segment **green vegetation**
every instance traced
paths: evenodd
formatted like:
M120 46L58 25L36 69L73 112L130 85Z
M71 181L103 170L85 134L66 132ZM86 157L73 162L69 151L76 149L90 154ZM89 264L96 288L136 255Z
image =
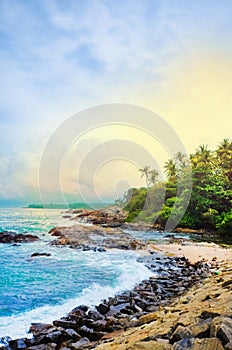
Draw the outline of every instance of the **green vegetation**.
M146 178L147 188L131 188L125 195L123 199L124 209L129 211L127 221L143 221L156 224L164 229L169 224L174 227L176 222L180 228L205 229L213 232L217 232L223 235L232 236L232 142L228 139L224 139L214 151L210 150L204 145L199 147L195 152L189 156L178 152L174 158L169 160L165 163L164 170L167 177L166 181L159 181L159 174L157 170L151 170L148 164L138 171Z

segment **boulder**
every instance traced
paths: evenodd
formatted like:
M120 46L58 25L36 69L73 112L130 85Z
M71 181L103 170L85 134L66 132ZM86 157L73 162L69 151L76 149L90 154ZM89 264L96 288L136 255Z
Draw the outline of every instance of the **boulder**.
M103 303L102 303L97 306L96 307L97 311L101 314L103 315L107 313L110 309L110 308L107 304Z
M3 231L5 232L0 232L0 243L28 243L38 241L39 239L38 237L30 234L21 234L10 231Z
M191 337L191 333L189 329L185 327L179 325L173 333L170 338L170 343L173 344L185 338L189 338Z
M41 252L34 252L36 253L32 253L31 256L31 257L46 256L51 256L51 253L43 252L39 253Z
M78 341L74 343L72 343L70 344L70 348L73 350L80 349L81 347L90 343L90 340L88 338L84 337L85 338L82 338Z
M76 329L77 326L76 321L72 321L64 319L65 320L62 319L58 320L54 320L53 323L54 326L61 327L65 329L70 329L68 328Z
M96 341L103 337L106 333L107 332L102 332L93 330L93 329L88 327L84 325L85 326L80 327L78 331L82 337L86 337L90 340L92 341Z
M189 328L191 333L193 337L200 338L209 338L210 336L210 329L212 321L212 319L210 318L198 323L196 323L190 326Z
M29 333L32 333L34 337L35 336L41 334L47 334L53 330L57 329L51 324L37 323L32 323L29 330Z
M81 337L75 330L71 329L66 329L65 332L69 337L68 339L72 339L74 341L78 341L82 338Z
M222 316L214 318L211 325L210 334L211 337L219 337L224 345L230 342L232 342L232 319L228 317L225 317Z

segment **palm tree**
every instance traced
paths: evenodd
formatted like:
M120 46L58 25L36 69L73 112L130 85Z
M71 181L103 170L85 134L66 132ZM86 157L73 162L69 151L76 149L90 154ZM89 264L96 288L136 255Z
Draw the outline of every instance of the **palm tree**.
M179 151L174 157L174 159L176 162L180 167L182 169L186 167L188 163L188 159L187 155Z
M208 149L208 145L202 145L198 147L195 154L191 154L190 157L192 163L194 167L203 167L209 169L214 167L215 165L216 167L216 162L214 158L214 155L212 151Z
M150 166L146 165L144 167L139 169L139 170L141 173L141 177L143 178L145 176L147 188L149 183L149 178Z
M177 177L177 170L176 165L173 159L168 159L170 160L166 161L164 166L165 172L167 175L169 180L175 180Z
M149 172L149 178L150 182L154 185L156 184L158 179L160 175L158 170L154 169L150 171Z
M232 181L232 141L231 141L228 139L224 139L219 145L216 151L216 153L219 163L220 166L223 170L224 174L228 177L229 181Z

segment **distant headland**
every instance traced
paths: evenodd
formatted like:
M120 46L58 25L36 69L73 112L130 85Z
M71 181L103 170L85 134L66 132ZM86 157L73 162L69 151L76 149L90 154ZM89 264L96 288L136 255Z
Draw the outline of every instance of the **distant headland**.
M83 203L79 203L63 204L59 203L35 204L37 203L30 204L24 208L37 209L80 209L78 208L85 209L97 209L102 208L111 204L112 203L87 203L81 202Z

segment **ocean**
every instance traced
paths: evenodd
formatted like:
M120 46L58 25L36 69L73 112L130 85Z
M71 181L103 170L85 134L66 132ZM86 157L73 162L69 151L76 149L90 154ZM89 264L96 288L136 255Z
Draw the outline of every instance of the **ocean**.
M48 323L63 316L80 304L95 305L105 298L112 296L121 291L133 288L135 284L144 279L148 278L153 274L146 267L136 261L138 256L137 252L116 250L105 252L83 252L65 247L50 246L49 242L53 239L48 233L51 228L57 226L66 226L74 224L71 220L62 218L61 210L44 209L28 209L0 209L0 232L5 230L20 233L29 233L37 236L42 240L31 243L23 243L17 246L10 244L0 244L0 261L1 265L0 274L0 337L8 336L12 338L29 337L28 331L31 323L36 322ZM52 254L49 256L40 256L32 258L31 255L36 252L46 252Z

